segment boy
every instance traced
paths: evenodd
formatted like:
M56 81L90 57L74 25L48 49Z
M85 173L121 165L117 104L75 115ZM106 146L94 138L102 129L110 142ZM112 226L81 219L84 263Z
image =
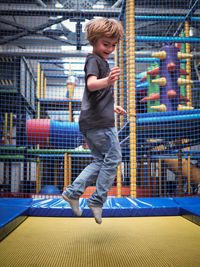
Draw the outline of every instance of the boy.
M116 129L114 127L114 111L121 115L127 113L121 106L114 106L113 86L120 73L119 67L115 67L110 71L109 66L106 60L108 59L110 54L114 51L117 44L123 36L123 29L120 23L113 19L99 18L90 21L86 26L86 35L87 39L93 48L93 52L87 56L84 69L85 73L85 87L79 121L80 130L83 134L93 157L93 162L87 166L70 186L62 194L63 198L71 205L72 209L77 216L81 216L82 211L79 207L79 198L88 186L96 183L96 190L93 194L87 201L87 205L92 210L95 220L99 225L102 221L102 207L106 200L107 194L111 187L117 173L117 168L121 161L121 152Z

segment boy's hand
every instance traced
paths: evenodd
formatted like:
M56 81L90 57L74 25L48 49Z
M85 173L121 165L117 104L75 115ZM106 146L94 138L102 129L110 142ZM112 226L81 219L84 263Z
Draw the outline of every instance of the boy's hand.
M126 114L126 111L120 106L114 106L114 110L117 114L122 115Z
M115 81L119 80L118 79L119 74L120 76L120 68L118 67L114 67L110 72L108 78L108 86L113 85L114 85Z

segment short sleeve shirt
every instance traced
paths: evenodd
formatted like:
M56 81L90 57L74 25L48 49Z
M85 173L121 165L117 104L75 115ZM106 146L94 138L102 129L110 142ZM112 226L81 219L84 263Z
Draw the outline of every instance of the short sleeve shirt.
M79 123L80 129L83 132L88 129L97 128L114 127L114 99L113 86L109 86L93 92L89 91L87 87L87 78L92 75L97 77L99 79L107 77L110 71L108 63L99 56L93 54L89 54L86 59L84 70L85 72L85 88L82 101L81 111L79 119Z

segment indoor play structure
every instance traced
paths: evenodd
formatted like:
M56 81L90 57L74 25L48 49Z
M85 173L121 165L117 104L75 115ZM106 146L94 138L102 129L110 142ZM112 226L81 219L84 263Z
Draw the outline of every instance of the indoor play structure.
M61 258L69 266L187 266L200 264L198 245L199 239L198 225L200 225L200 125L200 37L198 31L200 27L200 1L157 1L116 0L94 1L83 0L79 1L60 0L24 1L12 0L17 7L13 8L5 3L0 4L0 22L2 37L0 44L0 189L0 237L3 253L0 258L0 265L8 266L8 258L12 258L18 265L55 266ZM125 30L125 36L109 59L110 67L119 66L121 70L120 77L114 88L115 103L125 108L128 112L124 117L115 115L117 128L122 154L122 160L115 180L103 209L103 217L105 224L100 230L95 228L91 211L86 204L87 199L95 190L95 185L90 185L80 199L80 206L83 211L82 218L76 218L69 205L61 197L62 192L92 160L91 154L79 129L78 122L84 85L84 64L87 53L91 51L85 39L84 26L87 21L98 16L119 19ZM44 243L40 254L34 240L39 234ZM161 246L164 252L160 256L155 248L156 244L169 242L168 246ZM30 240L32 255L28 250L27 233L33 233L38 230ZM171 230L182 235L182 244L176 245L178 238ZM60 248L60 256L54 251L51 237L55 242L55 246ZM108 243L115 252L109 258L107 252ZM189 248L190 238L187 232L191 233L194 247ZM96 265L94 254L87 252L96 248ZM14 251L10 257L8 246ZM19 244L21 248L14 248L14 243ZM24 241L21 245L20 237L24 235ZM113 245L115 237L119 247ZM81 226L85 232L79 232ZM73 232L79 233L75 238ZM146 236L142 242L143 232ZM144 246L146 254L141 251ZM97 233L98 240L94 239ZM133 231L137 228L139 233ZM148 216L149 222L145 223ZM9 234L20 225L13 233ZM49 246L49 251L44 249Z

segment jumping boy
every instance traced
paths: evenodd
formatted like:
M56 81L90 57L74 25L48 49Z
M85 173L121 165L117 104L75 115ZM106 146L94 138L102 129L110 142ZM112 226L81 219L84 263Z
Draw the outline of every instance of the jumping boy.
M88 54L86 60L84 69L85 73L85 88L82 101L81 111L79 119L80 130L83 134L93 157L92 163L87 166L67 189L63 192L62 197L70 204L73 211L77 216L82 216L82 211L79 207L79 199L89 185L96 184L96 190L87 201L87 205L92 210L95 220L100 225L102 221L102 208L107 198L107 194L111 187L116 176L118 166L121 161L121 151L117 133L115 127L114 111L121 115L127 113L122 107L114 105L114 101L113 84L117 81L120 74L120 67L114 67L111 71L106 60L108 59L110 54L114 51L117 44L123 36L124 32L120 23L114 19L98 18L90 21L86 26L86 37L93 48L92 54Z

